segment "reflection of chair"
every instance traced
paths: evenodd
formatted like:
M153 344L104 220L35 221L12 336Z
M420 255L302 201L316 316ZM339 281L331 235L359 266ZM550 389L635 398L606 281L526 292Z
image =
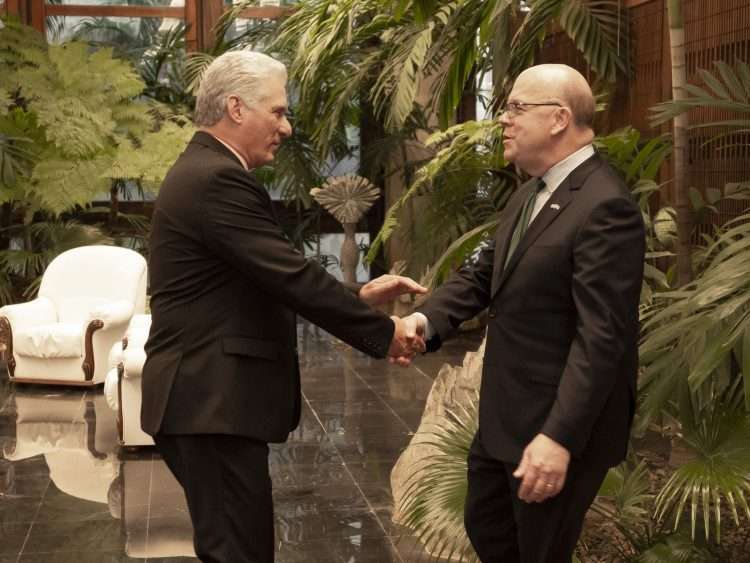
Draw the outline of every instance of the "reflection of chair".
M142 256L132 250L108 246L85 246L63 252L52 261L43 275L38 297L31 302L0 307L0 330L8 347L6 354L10 380L34 383L53 383L90 386L102 383L108 367L107 361L112 345L121 340L133 314L143 313L145 306L146 280L146 263Z
M146 358L144 348L149 333L151 322L151 315L135 315L132 320L121 343L115 344L112 349L109 362L112 367L106 376L105 387L105 395L111 408L117 412L117 416L120 444L127 446L153 445L153 439L141 429L140 419L141 401L141 372Z
M162 459L126 459L122 462L119 477L112 484L109 496L109 506L111 515L121 518L126 540L126 553L129 557L143 559L175 557L195 557L193 542L193 530L183 490Z
M3 453L5 458L11 461L17 461L44 454L50 473L50 478L57 488L66 494L89 501L106 503L108 489L118 470L115 421L101 394L92 395L79 393L60 395L20 395L16 392L14 399L17 412L15 445L6 446Z

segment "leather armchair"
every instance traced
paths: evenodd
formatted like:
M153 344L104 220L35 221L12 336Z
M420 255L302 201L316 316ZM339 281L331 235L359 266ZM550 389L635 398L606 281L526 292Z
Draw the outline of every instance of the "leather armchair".
M144 349L151 325L151 315L134 315L122 341L113 346L109 361L111 368L106 377L104 392L109 405L116 413L120 443L124 446L145 446L154 444L152 437L143 431L140 424L141 396L141 373L146 357Z
M17 382L93 386L103 382L108 368L108 356L113 345L120 341L134 314L143 313L145 309L147 268L144 258L134 251L114 246L83 246L63 252L52 261L43 275L37 298L27 303L15 304L0 308L0 336L7 346L6 355L10 381Z

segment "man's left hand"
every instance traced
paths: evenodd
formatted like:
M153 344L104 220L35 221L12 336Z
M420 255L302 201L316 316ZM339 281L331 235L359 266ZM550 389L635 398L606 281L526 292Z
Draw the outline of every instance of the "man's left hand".
M422 286L415 281L408 277L390 274L385 274L367 283L360 288L359 293L360 299L371 306L379 305L390 302L402 294L424 294L428 292L428 289Z
M538 434L524 450L520 464L513 474L516 478L522 479L518 494L519 498L527 503L536 502L540 503L558 494L564 486L571 453L564 447L544 434Z

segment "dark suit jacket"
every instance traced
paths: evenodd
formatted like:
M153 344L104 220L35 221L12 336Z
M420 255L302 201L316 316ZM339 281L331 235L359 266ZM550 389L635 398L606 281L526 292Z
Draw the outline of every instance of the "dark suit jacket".
M504 271L503 266L512 231L533 183L527 183L509 200L492 243L480 253L477 264L452 276L421 308L438 334L428 345L433 348L463 321L489 307L489 318L480 397L479 425L482 444L494 458L517 463L526 445L541 431L568 449L575 458L615 466L625 455L634 408L637 369L638 307L643 271L645 236L641 213L623 182L599 155L595 155L576 168L556 190L530 226Z
M244 436L265 441L283 441L299 421L300 392L295 313L300 314L357 349L375 357L386 357L394 329L392 320L368 307L314 261L309 261L290 244L274 218L269 195L227 148L206 132L197 133L164 180L154 208L150 246L151 331L145 347L147 357L142 376L142 427L147 433L186 434L218 433Z

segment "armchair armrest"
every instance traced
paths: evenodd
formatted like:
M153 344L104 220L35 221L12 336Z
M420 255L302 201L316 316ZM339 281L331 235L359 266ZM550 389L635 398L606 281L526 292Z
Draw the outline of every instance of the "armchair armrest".
M52 301L45 297L39 297L31 301L24 303L9 305L0 308L0 317L6 317L15 331L26 327L57 322L57 313L54 305Z
M102 328L106 330L113 327L129 323L134 311L134 304L126 300L119 300L96 306L88 314L89 321L96 320L100 320L103 324Z
M124 377L131 379L136 378L141 376L143 365L145 364L146 356L145 351L142 347L140 348L128 349L124 352L123 357Z

